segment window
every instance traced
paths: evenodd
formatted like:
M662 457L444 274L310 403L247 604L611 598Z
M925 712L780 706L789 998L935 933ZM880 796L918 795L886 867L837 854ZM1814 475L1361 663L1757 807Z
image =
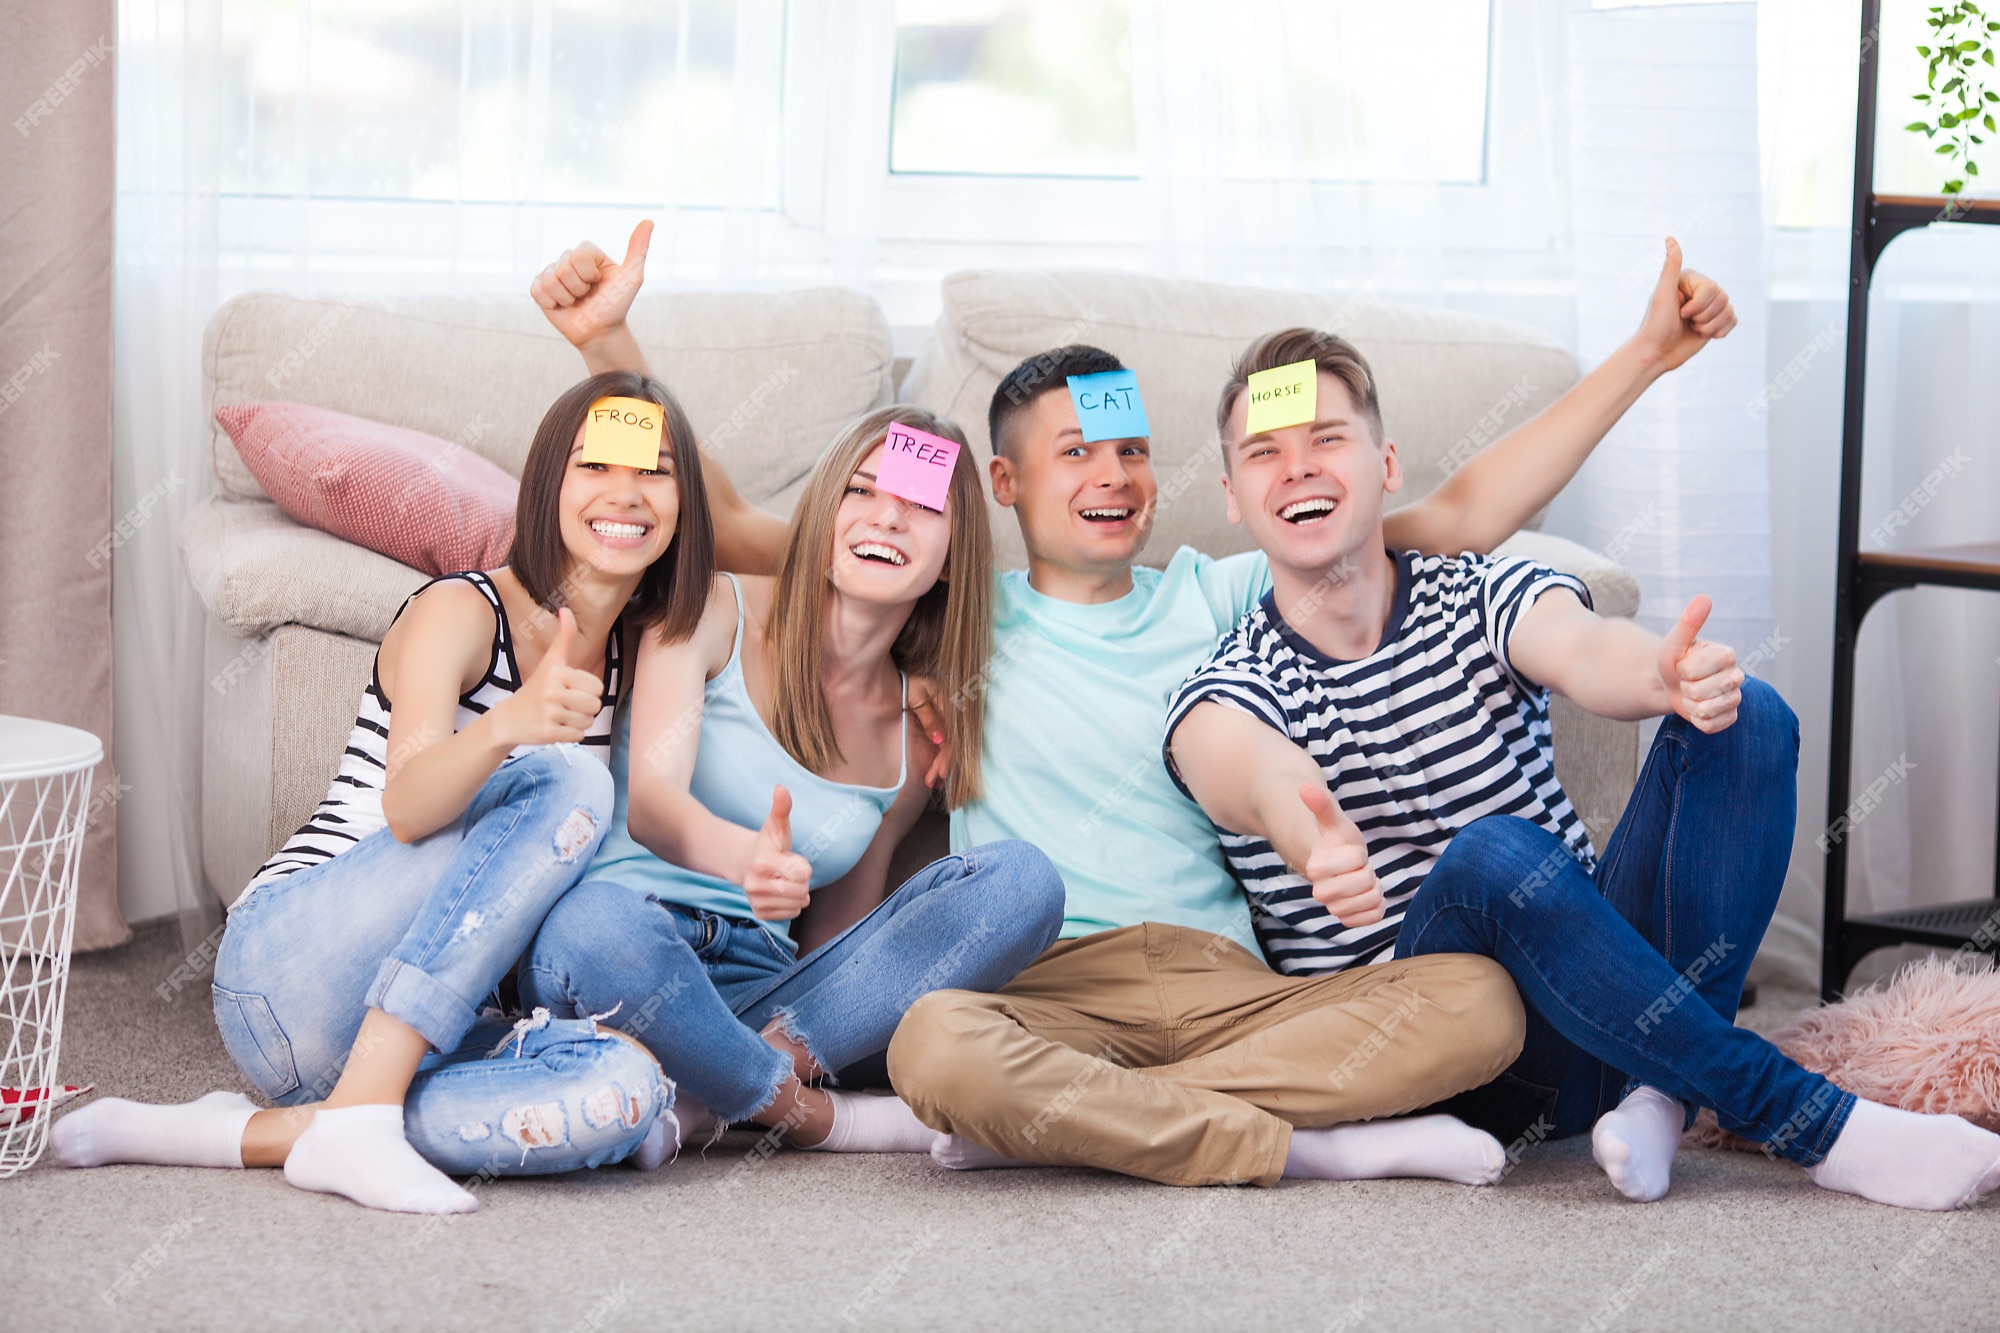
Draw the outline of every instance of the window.
M1075 176L1130 176L1136 173L1128 6L1108 0L898 0L891 169L898 172Z
M413 200L730 203L776 206L782 0L688 0L666 5L637 0L552 0L536 5L491 5L479 0L344 0L336 5L284 0L223 0L221 63L226 89L223 190L228 193Z
M1124 0L898 0L891 170L902 173L1134 176L1138 173L1134 106L1155 117L1149 136L1164 159L1199 151L1221 175L1243 179L1475 183L1484 180L1491 16L1489 0L1437 0L1421 9L1363 0L1292 0L1255 7L1223 6L1134 11ZM1177 110L1200 116L1198 125L1176 125Z

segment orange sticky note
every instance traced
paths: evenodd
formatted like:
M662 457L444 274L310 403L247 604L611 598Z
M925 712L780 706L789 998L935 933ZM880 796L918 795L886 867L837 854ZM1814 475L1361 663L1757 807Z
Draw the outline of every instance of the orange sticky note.
M1254 435L1312 421L1316 416L1317 362L1309 359L1249 375L1247 382L1248 408L1246 435Z
M663 439L663 408L648 400L612 396L598 400L590 405L584 426L584 441L580 457L582 461L649 469L657 468Z

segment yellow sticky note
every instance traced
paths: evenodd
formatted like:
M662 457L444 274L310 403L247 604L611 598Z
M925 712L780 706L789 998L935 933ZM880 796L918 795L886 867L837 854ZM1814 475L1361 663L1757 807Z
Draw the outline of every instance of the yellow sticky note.
M1316 414L1317 364L1310 359L1251 374L1247 381L1248 411L1246 434L1253 435L1313 421Z
M655 469L658 465L663 435L663 409L657 404L647 400L613 396L598 400L590 405L584 426L584 440L580 458L585 462L620 465L641 469Z

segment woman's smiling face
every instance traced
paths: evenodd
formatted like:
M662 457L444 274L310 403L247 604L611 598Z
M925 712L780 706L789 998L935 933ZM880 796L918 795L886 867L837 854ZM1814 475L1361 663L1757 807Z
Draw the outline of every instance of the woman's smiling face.
M640 575L666 551L676 531L679 514L679 493L670 443L661 450L656 468L648 469L582 461L583 430L580 426L572 443L560 492L561 532L570 558L608 576L620 577Z
M828 580L844 595L882 604L912 603L931 590L940 579L949 551L950 515L910 502L881 489L876 480L883 450L879 444L866 455L850 477L835 518L833 543L829 556Z

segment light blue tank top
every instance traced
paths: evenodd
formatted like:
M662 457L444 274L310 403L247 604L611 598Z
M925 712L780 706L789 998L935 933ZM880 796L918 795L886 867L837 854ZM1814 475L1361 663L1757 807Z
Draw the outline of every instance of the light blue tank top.
M746 828L759 829L769 815L773 786L782 783L792 795L792 849L811 863L813 889L839 879L857 863L907 778L907 724L903 733L901 770L896 785L882 788L830 781L804 768L783 747L757 714L742 672L743 608L741 589L732 575L739 617L731 655L724 669L705 683L703 712L690 793L714 815ZM584 879L613 880L671 903L745 920L753 918L746 892L735 882L673 866L636 842L628 832L630 707L620 708L613 735L611 766L616 793L612 824ZM775 936L791 945L787 921L760 922Z

